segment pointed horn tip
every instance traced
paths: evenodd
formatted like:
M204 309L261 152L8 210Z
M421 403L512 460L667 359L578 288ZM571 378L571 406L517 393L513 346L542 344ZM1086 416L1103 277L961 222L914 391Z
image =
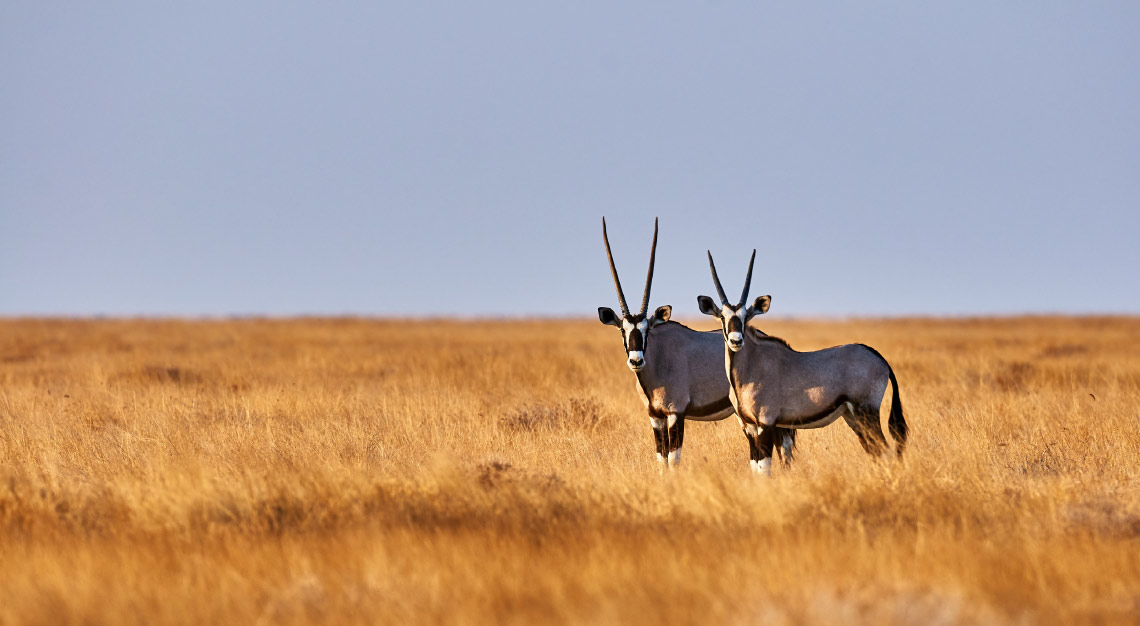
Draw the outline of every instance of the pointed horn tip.
M754 262L756 254L756 249L754 249L751 256L747 272L745 278L745 282L738 306L744 306L746 300L749 294Z
M628 305L626 301L617 271L616 266L614 262L606 228L605 218L603 215L603 237L612 276L623 316L628 316L629 312Z
M645 315L647 311L653 277L655 261L655 254L658 237L658 220L655 216L655 224L649 265L640 313L641 315Z

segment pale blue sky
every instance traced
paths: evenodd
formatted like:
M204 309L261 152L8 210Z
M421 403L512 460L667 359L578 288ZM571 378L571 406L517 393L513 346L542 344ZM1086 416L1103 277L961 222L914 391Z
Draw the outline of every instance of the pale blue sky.
M1137 275L1140 256L1140 3L720 2L238 3L2 3L0 17L0 314L134 314L593 315L597 305L616 307L600 233L604 214L630 301L639 303L654 215L662 218L653 305L672 304L677 315L697 315L695 297L713 292L704 252L711 247L729 292L738 294L749 252L759 248L752 294L772 293L774 315L945 315L1036 312L1140 312Z

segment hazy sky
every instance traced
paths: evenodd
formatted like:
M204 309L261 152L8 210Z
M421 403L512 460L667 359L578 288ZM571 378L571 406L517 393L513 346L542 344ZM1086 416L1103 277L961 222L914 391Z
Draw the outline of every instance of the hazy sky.
M603 214L632 306L640 302L654 215L662 219L652 306L672 303L676 315L696 315L696 295L714 293L704 253L711 247L729 294L738 295L751 248L759 249L752 294L773 294L772 315L862 315L1140 311L1140 5L1135 2L658 2L653 2L67 3L7 1L0 9L0 314L93 314L593 315L598 305L617 306L601 240Z

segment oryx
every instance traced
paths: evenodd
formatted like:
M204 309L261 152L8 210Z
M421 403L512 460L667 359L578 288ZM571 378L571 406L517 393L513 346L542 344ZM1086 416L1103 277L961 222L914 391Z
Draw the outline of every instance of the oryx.
M767 312L772 298L767 295L757 297L751 305L746 306L755 255L753 250L741 297L736 306L729 303L717 274L710 250L708 257L715 286L720 299L719 308L708 295L697 297L700 312L719 318L724 342L724 362L731 389L730 399L745 428L750 443L754 469L765 474L769 473L776 428L804 429L825 427L841 417L856 433L864 449L872 455L880 455L888 446L880 425L880 407L889 380L893 390L888 426L901 458L908 432L900 400L898 383L892 368L880 353L864 344L849 344L811 352L796 352L784 340L767 335L746 325L753 316Z
M666 466L679 464L686 420L711 421L723 419L734 412L729 396L729 386L723 365L722 342L715 331L700 332L670 320L671 305L659 306L651 316L647 317L653 275L657 233L656 219L648 273L640 310L637 314L630 314L612 255L603 217L603 236L621 311L620 317L609 307L598 307L598 313L601 323L618 327L622 332L628 367L636 374L638 393L647 407L655 440L658 461ZM788 444L784 451L785 458L790 460L794 439L794 431L773 429L787 434Z

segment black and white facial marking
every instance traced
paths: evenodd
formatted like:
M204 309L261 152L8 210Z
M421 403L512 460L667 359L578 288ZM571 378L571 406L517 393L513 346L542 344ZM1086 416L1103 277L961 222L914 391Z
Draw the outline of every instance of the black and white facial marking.
M742 293L739 302L735 305L729 303L719 280L710 250L708 254L710 268L721 304L718 308L710 296L698 296L698 307L701 312L720 319L724 338L727 347L733 352L739 351L744 344L744 332L748 321L756 315L766 313L770 307L771 297L767 295L758 297L751 305L745 306L750 286L752 271L756 254L754 248L750 261Z
M627 365L635 373L641 371L646 365L645 354L648 343L650 329L669 320L671 316L671 306L667 305L657 308L652 316L648 318L644 315L627 315L619 318L616 313L607 307L599 307L598 311L600 322L617 327L622 331L623 343L627 356Z
M739 351L743 345L744 339L744 332L748 321L757 315L765 313L770 309L771 297L767 295L757 297L750 306L734 306L730 304L724 304L718 308L709 296L698 296L698 305L701 312L718 318L721 322L723 337L729 349L734 352Z

